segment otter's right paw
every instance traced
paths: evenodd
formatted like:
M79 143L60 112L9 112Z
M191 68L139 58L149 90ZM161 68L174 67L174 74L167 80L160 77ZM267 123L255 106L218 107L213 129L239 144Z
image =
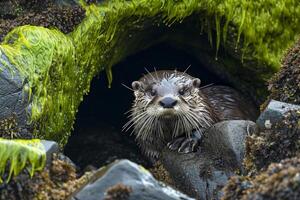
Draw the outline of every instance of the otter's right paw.
M176 138L167 144L168 148L174 151L176 150L180 153L189 153L197 151L199 146L202 139L202 134L197 131L196 132L192 132L194 133L189 137L180 137Z

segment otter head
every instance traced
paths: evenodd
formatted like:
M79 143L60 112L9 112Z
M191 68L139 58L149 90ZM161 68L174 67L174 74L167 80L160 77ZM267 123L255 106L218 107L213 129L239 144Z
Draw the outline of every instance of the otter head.
M195 130L201 131L205 128L210 127L213 121L212 121L206 99L201 93L200 88L200 79L191 76L185 73L174 71L158 71L144 75L140 80L132 82L132 90L134 91L135 99L131 109L130 120L124 125L124 129L127 130L132 127L137 140L144 146L155 141L163 141L162 143L168 142L170 139L184 134L189 135Z
M132 82L132 88L133 88L136 100L136 106L143 110L148 116L164 119L168 119L180 117L182 115L189 112L192 108L197 107L197 103L193 94L198 94L201 81L197 78L193 78L178 72L174 72L170 74L166 72L163 72L162 77L154 74L150 75L149 74L140 80Z

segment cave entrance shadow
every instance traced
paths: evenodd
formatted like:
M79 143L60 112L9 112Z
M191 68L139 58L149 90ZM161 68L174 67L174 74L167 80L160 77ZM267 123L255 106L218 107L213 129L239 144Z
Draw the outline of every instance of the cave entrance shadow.
M105 73L102 73L92 81L91 85L90 92L84 99L79 108L74 126L74 129L65 148L65 154L71 158L79 167L83 168L88 165L99 167L111 162L116 159L126 158L143 165L147 167L149 164L142 155L132 136L130 136L130 132L122 132L122 126L126 123L127 119L125 112L130 109L133 99L132 91L124 87L122 84L130 86L132 81L137 80L143 73L147 73L145 69L152 71L156 68L157 70L172 69L177 69L182 72L189 66L188 73L193 76L198 77L202 80L202 85L213 83L226 85L226 83L200 65L198 60L181 50L175 48L167 43L162 43L128 57L113 67L113 78L112 87L108 88Z

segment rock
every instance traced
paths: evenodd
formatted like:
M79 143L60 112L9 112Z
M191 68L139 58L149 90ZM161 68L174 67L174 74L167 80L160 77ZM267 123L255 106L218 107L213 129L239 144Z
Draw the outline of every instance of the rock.
M246 155L244 161L244 167L248 173L255 174L261 170L267 168L270 163L279 162L283 159L287 158L291 158L299 155L300 149L299 140L300 142L300 109L296 110L292 110L288 111L284 114L282 119L274 124L271 129L267 129L261 130L257 133L252 135L246 139Z
M198 152L187 154L182 154L165 149L162 154L162 163L169 172L177 187L181 190L189 195L197 198L198 199L219 199L222 195L221 189L226 183L229 177L235 174L236 170L241 170L242 162L245 152L245 139L248 134L253 132L257 129L255 123L251 121L239 120L228 120L216 124L208 130Z
M271 93L267 100L275 99L284 102L294 104L300 104L300 38L294 45L286 51L285 55L282 59L282 62L278 72L274 75L272 77L268 84L268 89Z
M68 157L61 153L60 150L58 143L54 141L45 140L41 140L41 142L43 145L45 149L46 153L46 165L49 166L51 165L53 158L53 154L56 154L56 157L60 160L66 163L67 163L75 169L77 169L77 167L75 163Z
M47 162L46 160L47 165L50 165L52 161L52 157L53 153L59 153L59 146L56 142L52 141L45 140L41 140L42 145L43 143L44 149L45 147Z
M278 122L284 118L284 114L291 110L298 109L300 109L300 106L298 105L291 104L278 101L274 100L271 100L266 108L261 114L257 120L256 122L259 128L263 130L266 129L271 129L274 124Z
M277 163L273 163L268 166L268 168L259 173L257 176L250 176L246 177L240 176L232 177L224 189L224 195L223 200L233 200L237 199L250 200L256 199L257 200L279 200L284 199L291 200L295 200L300 198L300 161L299 157L294 157L294 158L282 160L281 162Z
M114 163L109 166L105 170L101 169L96 173L93 180L84 187L78 193L73 196L73 200L91 200L114 199L120 199L123 195L123 199L136 200L154 200L187 200L192 199L187 196L161 183L154 179L152 175L142 167L128 160L122 160ZM115 194L115 198L111 197L114 190Z
M26 123L27 115L26 110L29 103L28 102L29 99L27 94L23 92L24 82L24 78L20 75L18 70L14 66L10 64L7 58L4 53L0 51L1 60L2 58L6 62L5 64L0 62L0 119L11 117L12 115L16 115L18 124L20 128L25 127Z
M53 157L52 164L46 167L46 169L34 174L32 178L26 170L23 170L21 174L12 178L10 182L3 182L0 186L0 199L19 200L47 199L56 200L62 200L69 199L70 195L74 192L90 178L90 173L85 174L79 178L75 168L67 162L58 158L55 154Z
M256 132L257 132L257 127L255 123L251 121L239 120L229 120L227 121L219 122L209 129L208 134L212 136L210 137L217 136L213 141L218 142L220 141L219 137L223 137L224 141L233 151L238 162L238 165L241 166L245 155L245 140L247 135L251 135ZM217 143L213 143L211 143L213 142L207 143L211 145L211 149L214 150L214 145L220 145Z

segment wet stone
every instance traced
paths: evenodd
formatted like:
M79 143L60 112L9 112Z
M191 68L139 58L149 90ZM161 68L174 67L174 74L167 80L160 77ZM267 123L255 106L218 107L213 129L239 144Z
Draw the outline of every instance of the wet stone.
M242 171L242 162L245 152L245 140L247 135L251 134L257 130L255 123L251 121L241 120L229 120L227 121L219 122L213 126L207 131L198 151L194 153L186 154L181 154L170 150L166 148L163 152L161 162L169 173L174 182L176 187L189 195L198 199L220 199L222 195L222 191L221 190L229 178L239 171Z
M284 118L284 114L291 110L298 109L300 109L300 105L291 104L278 101L272 99L266 108L261 114L257 120L256 122L260 129L264 130L265 129L271 129L273 125L277 122L278 122Z
M105 169L99 169L96 173L95 171L94 179L89 183L80 191L75 195L73 196L72 200L94 200L121 199L135 200L139 199L148 200L191 200L193 199L175 190L170 187L163 184L154 179L152 175L144 168L128 160L121 160L113 163Z
M18 70L14 66L10 64L7 58L2 51L0 54L1 58L6 62L5 64L0 62L0 120L4 119L9 118L15 115L17 120L18 127L25 130L27 123L27 115L26 111L29 103L27 94L23 91L24 83L24 78L20 75Z
M46 160L47 165L50 165L52 161L52 155L55 153L59 153L59 146L56 142L52 141L45 140L41 140L42 145L43 143L44 149L45 147L47 162Z

